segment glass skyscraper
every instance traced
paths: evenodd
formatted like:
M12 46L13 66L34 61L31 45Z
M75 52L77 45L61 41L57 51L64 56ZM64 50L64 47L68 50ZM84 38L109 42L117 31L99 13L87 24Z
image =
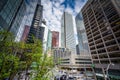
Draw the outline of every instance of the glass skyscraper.
M76 44L75 40L74 31L73 20L72 15L67 12L64 12L63 16L62 14L61 25L61 47L67 48L72 52L70 53L76 54Z
M77 34L78 40L79 53L80 52L79 54L87 54L87 56L89 52L88 41L86 33L85 28L83 21L82 15L80 11L80 14L79 12L75 19L76 23Z
M20 26L22 20L25 12L26 10L25 0L1 0L0 3L0 30L12 31L10 32L12 32L15 37L17 33Z
M28 36L27 42L31 42L29 43L34 42L33 40L33 36L38 39L40 39L40 34L41 36L40 31L40 27L42 23L42 18L43 6L39 3L38 3L35 10L34 16L32 22L32 23Z
M49 29L48 31L48 35L47 40L47 50L51 50L52 46L52 33Z
M31 0L25 0L26 6L26 11L23 19L20 26L19 30L15 39L15 41L19 42L22 36L23 33L24 35L24 30L26 25L30 26L29 27L29 29L32 23L33 18L37 4L38 4L38 0L33 0L35 1ZM40 1L39 0L39 2L40 2Z

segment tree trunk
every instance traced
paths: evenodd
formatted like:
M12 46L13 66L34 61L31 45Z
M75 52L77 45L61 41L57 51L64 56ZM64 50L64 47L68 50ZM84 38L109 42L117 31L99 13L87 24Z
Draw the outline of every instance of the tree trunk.
M11 73L9 79L9 80L13 80L15 76L17 73L18 72L13 72L15 73Z

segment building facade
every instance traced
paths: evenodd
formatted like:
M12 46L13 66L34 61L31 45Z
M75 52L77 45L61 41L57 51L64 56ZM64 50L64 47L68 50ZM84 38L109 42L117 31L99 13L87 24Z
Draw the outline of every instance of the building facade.
M52 46L53 48L58 47L59 47L59 32L55 31L52 31Z
M47 52L47 54L50 58L52 55L52 33L50 29L48 29L48 33L47 42L47 50L46 48Z
M42 25L41 27L45 28L44 29L44 33L42 34L39 34L42 36L43 34L43 41L42 40L43 45L43 49L44 53L47 53L47 48L48 36L48 30L49 30L47 25L43 24Z
M63 69L68 70L69 74L71 71L73 74L72 70L76 70L75 74L76 73L83 72L87 79L93 79L94 77L91 66L92 63L91 58L90 56L82 56L74 54L72 54L70 50L66 48L53 48L53 55L54 63L59 67Z
M27 42L30 43L28 42L33 43L34 42L33 37L39 39L40 39L40 35L41 31L40 33L40 27L42 23L42 19L43 7L42 5L38 3L35 10L34 16L32 22L32 26L31 24L30 30L28 36Z
M79 45L77 43L76 48L76 54L79 55L80 53Z
M82 54L83 53L87 55L90 55L89 50L88 41L86 33L85 28L83 21L82 15L80 11L75 18L76 25L77 33L78 41L78 45L80 53L78 54Z
M61 23L61 47L67 48L73 52L70 53L76 54L76 45L75 40L74 31L73 20L72 15L67 12L64 12L62 16Z
M20 41L25 42L26 42L29 31L30 27L31 26L25 25L24 32L23 33Z
M82 11L85 27L88 39L90 50L92 57L92 58L94 65L94 69L98 80L108 80L105 78L109 78L111 80L119 80L120 78L120 44L120 8L118 4L120 1L118 0L89 0L82 9Z
M12 32L12 33L15 38L18 31L22 20L26 11L26 9L25 0L18 0L20 1L12 0L13 1L9 0L1 0L0 3L0 30L4 30Z
M73 62L69 59L71 59L71 51L69 49L63 48L54 48L52 49L53 53L54 62L57 66L58 65L62 67L69 67L69 65Z
M51 50L52 46L52 33L49 29L48 31L48 35L47 40L47 50Z
M40 3L40 0L33 0L35 1L31 0L25 0L26 6L26 11L24 17L22 21L18 32L16 38L15 36L15 41L18 42L21 40L22 35L24 32L25 27L27 24L30 28L31 26L34 15L37 4Z
M80 11L75 18L77 33L78 41L79 55L78 55L76 59L75 57L76 62L75 63L80 65L80 71L82 71L86 74L85 75L91 78L94 78L94 72L92 66L91 68L92 63L91 56L89 50L88 41L86 33L85 28L83 21L82 15Z

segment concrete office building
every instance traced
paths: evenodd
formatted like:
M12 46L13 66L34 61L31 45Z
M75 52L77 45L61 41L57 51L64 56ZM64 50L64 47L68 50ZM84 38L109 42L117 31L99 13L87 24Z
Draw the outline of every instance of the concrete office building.
M90 50L92 57L93 63L95 64L94 68L96 75L97 79L100 80L108 80L105 78L109 78L111 80L119 80L120 78L120 4L119 6L120 0L89 0L82 9L81 11L82 11L85 27L88 39Z
M53 48L53 53L54 63L59 67L63 69L68 70L69 73L73 73L72 70L76 70L76 72L74 72L80 74L78 73L83 72L87 79L91 79L94 78L91 67L92 62L90 58L90 56L82 56L74 54L72 54L70 50L66 48Z
M74 31L73 20L72 15L67 12L64 12L62 16L61 23L61 47L67 48L72 52L70 53L76 54L76 45L75 40Z
M71 51L69 49L65 48L54 48L52 49L53 53L53 56L55 64L59 65L59 67L61 67L68 68L71 63L73 63L71 60Z
M34 16L32 21L32 25L31 25L28 37L27 42L29 43L33 43L34 41L33 42L33 37L38 38L36 39L40 39L40 27L42 23L42 19L43 7L40 3L38 3L35 10Z
M52 48L56 48L59 47L59 32L55 31L52 31Z
M15 38L18 31L22 20L26 11L26 9L25 0L16 0L18 1L14 0L10 1L12 0L1 0L0 3L0 30L4 30L9 31L13 33L13 34Z

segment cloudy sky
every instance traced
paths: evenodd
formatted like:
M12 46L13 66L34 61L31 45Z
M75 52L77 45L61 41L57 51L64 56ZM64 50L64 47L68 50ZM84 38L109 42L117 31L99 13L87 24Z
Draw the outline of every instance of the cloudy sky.
M47 24L47 25L49 28L50 29L53 31L54 30L55 31L59 31L60 33L61 29L61 25L60 20L61 22L61 17L64 11L66 11L73 15L73 20L74 18L78 13L86 2L88 0L42 0L42 2L41 2L43 6L43 10L44 8L43 13L43 18L46 20ZM76 36L76 32L75 30L75 34ZM75 27L74 29L76 30Z

